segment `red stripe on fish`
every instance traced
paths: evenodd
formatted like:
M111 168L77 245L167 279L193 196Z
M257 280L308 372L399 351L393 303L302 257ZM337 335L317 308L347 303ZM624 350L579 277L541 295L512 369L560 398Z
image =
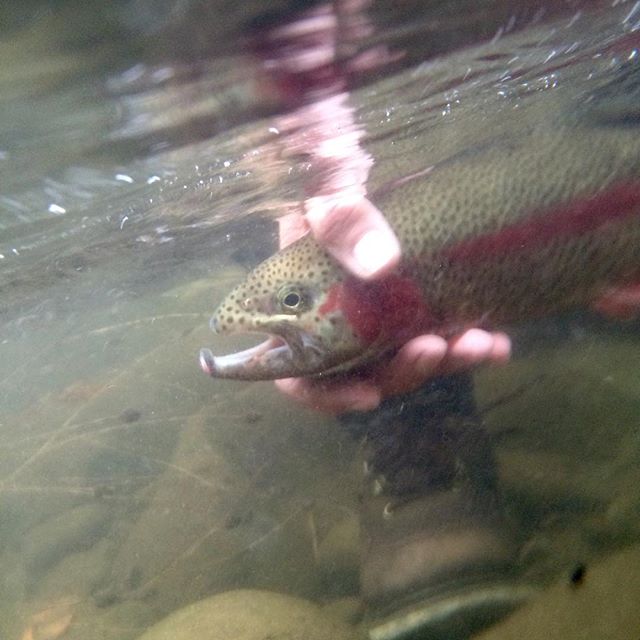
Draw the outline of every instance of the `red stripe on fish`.
M604 315L615 319L624 320L628 320L636 318L640 315L640 283L631 283L624 286L612 286L607 289L593 305L594 309Z
M640 182L614 184L602 192L566 203L555 208L543 211L517 224L506 227L496 232L465 240L445 250L445 255L454 260L479 260L520 250L530 250L545 245L550 241L562 237L582 235L608 223L616 222L631 216L640 216Z

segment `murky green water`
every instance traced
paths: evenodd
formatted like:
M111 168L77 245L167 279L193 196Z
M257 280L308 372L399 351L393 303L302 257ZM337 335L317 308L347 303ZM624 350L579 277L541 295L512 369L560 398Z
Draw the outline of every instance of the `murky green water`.
M101 34L95 47L69 46L68 6L12 16L0 43L0 562L0 637L14 639L132 639L183 606L234 589L260 589L311 600L322 607L306 629L295 606L248 592L211 612L195 638L314 638L401 637L398 626L377 626L375 605L365 612L358 580L366 531L362 431L291 404L268 383L213 381L200 372L196 355L203 344L225 353L253 341L212 336L207 323L214 306L251 266L276 248L276 217L299 210L313 186L332 177L315 146L324 120L307 107L279 108L252 95L251 71L240 46L227 47L228 57L212 45L207 62L194 62L195 42L168 55L161 42L184 42L188 25L166 8L152 12L159 23L144 21L149 3L122 3L121 12L89 22L88 33ZM530 603L485 637L584 637L589 624L606 624L610 638L636 638L640 622L626 603L640 598L640 374L637 324L619 324L581 316L514 331L516 356L507 367L476 372L476 399L496 468L500 521L511 533L509 589L530 589ZM418 20L380 3L371 9L376 22L387 25L376 41L405 54L403 63L364 77L347 98L363 147L373 160L369 190L503 139L574 104L577 111L596 101L595 113L637 136L640 9L631 1L575 7L557 19L526 6L514 10L500 4L464 22L453 3ZM467 542L451 534L443 517L441 548L465 555ZM195 636L179 619L175 626L150 632L148 638ZM291 620L291 628L275 628L265 612ZM249 631L225 627L245 614ZM626 570L624 594L610 574ZM171 15L183 29L165 30ZM230 26L245 21L227 11ZM461 42L485 44L458 51Z

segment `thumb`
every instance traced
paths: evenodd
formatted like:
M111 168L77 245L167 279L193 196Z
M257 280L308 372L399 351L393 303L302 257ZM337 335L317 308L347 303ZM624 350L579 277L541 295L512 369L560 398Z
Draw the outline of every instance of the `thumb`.
M351 274L364 279L373 279L381 277L397 266L400 259L401 249L397 237L382 213L374 204L364 197L354 197L338 201L319 199L309 205L306 216L314 236Z

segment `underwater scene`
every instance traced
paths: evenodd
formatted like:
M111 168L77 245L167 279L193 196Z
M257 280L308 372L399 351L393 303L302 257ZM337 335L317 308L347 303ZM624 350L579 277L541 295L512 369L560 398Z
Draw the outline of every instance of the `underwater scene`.
M544 640L640 639L640 3L633 0L401 0L249 0L119 0L113 3L32 0L0 7L0 640Z

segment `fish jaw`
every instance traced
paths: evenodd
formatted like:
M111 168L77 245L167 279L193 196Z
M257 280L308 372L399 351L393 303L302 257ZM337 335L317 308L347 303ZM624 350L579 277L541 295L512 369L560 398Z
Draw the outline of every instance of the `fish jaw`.
M315 347L312 340L305 341L304 337L299 342L304 343L304 360L300 359L301 352L299 348L294 349L285 341L276 336L271 336L257 345L245 350L222 356L215 356L209 348L200 349L199 360L202 371L211 377L244 380L255 380L274 379L288 377L301 370L307 369L322 368L322 352Z
M317 321L314 316L313 326L305 328L293 320L272 320L261 323L261 330L269 336L258 345L242 351L215 357L209 348L201 349L199 359L202 370L212 377L243 380L263 380L315 375L360 359L363 353L367 351L366 346L350 332L341 331L338 313L334 313L332 322Z
M238 310L238 318L244 318L244 322L230 323L230 318L223 324L220 320L220 311L215 313L211 321L212 330L219 334L243 333L247 332L268 334L267 338L259 344L243 351L215 357L208 348L200 351L200 365L204 372L213 377L249 380L275 379L303 375L311 375L330 367L337 358L359 351L361 345L356 341L349 339L351 335L344 335L338 312L327 318L315 315L316 307L300 315L289 315L272 312L273 302L254 299L248 304L241 284L220 306L227 314L230 307L228 300L234 298L244 300L240 305L253 310L242 316ZM267 308L259 314L256 308Z

